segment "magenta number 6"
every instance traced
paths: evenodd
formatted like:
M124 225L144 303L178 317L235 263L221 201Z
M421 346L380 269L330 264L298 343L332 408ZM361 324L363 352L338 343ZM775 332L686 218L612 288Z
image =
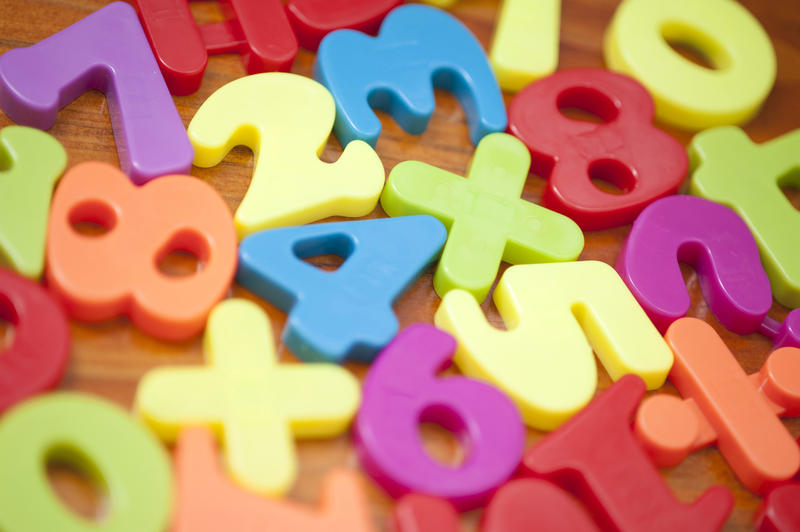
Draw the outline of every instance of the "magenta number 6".
M368 373L364 385L362 406L356 419L355 438L360 459L366 471L393 497L399 497L411 491L446 498L462 511L480 506L490 494L514 472L519 463L524 444L524 429L520 414L510 399L497 389L485 383L463 376L437 377L438 373L450 366L457 342L449 335L429 325L417 324L406 328L381 352ZM435 423L458 436L465 455L461 465L452 467L439 462L427 454L419 434L419 425L425 422Z

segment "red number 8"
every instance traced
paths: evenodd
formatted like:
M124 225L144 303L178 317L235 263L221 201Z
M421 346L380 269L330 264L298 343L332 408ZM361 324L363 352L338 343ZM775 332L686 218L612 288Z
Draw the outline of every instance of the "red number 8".
M682 145L669 135L653 126L654 104L646 89L633 79L601 69L575 69L562 71L529 85L514 98L509 108L509 131L525 143L532 155L531 171L550 180L543 194L543 205L573 218L584 230L600 230L630 223L646 205L659 198L676 192L688 168L688 158ZM598 123L568 118L560 111L566 108L578 108L596 115L604 122ZM607 181L622 189L623 194L614 194L602 191L592 183L591 178Z

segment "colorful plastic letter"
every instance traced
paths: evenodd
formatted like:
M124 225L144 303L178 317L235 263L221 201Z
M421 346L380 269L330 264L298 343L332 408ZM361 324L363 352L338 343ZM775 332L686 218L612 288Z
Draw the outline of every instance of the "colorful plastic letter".
M342 362L346 359L368 362L396 335L398 323L391 307L429 267L438 257L447 234L441 223L429 216L415 216L328 223L278 229L256 233L241 242L237 280L244 286L289 314L282 338L286 346L301 360ZM325 254L335 254L346 260L336 272L324 272L302 259Z
M516 403L528 426L543 430L551 430L562 424L590 401L597 387L597 373L593 349L613 380L633 372L643 378L649 390L659 388L665 380L672 363L672 352L612 267L596 260L565 263L513 266L505 271L494 293L494 301L507 326L507 331L498 330L487 322L474 298L463 290L453 290L445 296L435 315L435 324L454 335L460 344L454 361L464 373L493 383L505 391Z
M660 199L648 206L635 221L617 261L617 271L658 329L664 333L672 322L686 314L690 306L688 291L684 287L678 261L692 265L696 270L708 305L723 325L740 335L759 331L770 337L778 347L789 345L800 347L800 328L791 326L800 318L800 310L794 311L782 325L766 316L772 305L770 284L760 260L756 243L748 227L734 211L723 205L697 197L679 195Z
M314 77L330 90L336 102L336 117L334 132L343 146L356 139L364 140L374 147L381 131L381 122L370 107L387 111L408 134L418 135L424 132L435 107L433 88L442 88L455 94L465 111L472 141L476 145L486 134L505 130L507 122L502 94L481 45L463 24L450 14L436 8L419 5L404 5L393 10L385 19L376 38L350 30L342 30L331 33L322 41L314 66ZM353 62L354 53L360 58Z
M388 13L402 3L403 0L289 0L286 5L286 11L300 45L309 50L316 51L323 37L333 31L340 29L350 29L374 35L378 30L381 23Z
M764 501L756 513L755 528L758 532L797 532L800 528L800 507L797 503L800 498L800 483L789 483L775 488L766 495Z
M646 90L633 79L601 69L575 69L560 71L553 75L530 84L514 98L509 108L509 131L523 141L532 154L532 172L549 180L541 198L545 206L569 216L585 230L607 229L632 222L646 205L659 198L676 192L688 169L688 158L682 145L669 135L652 125L653 102ZM598 116L602 123L567 118L561 111L569 108L578 108ZM591 179L608 182L622 190L621 195L600 190Z
M492 497L481 519L481 532L527 532L535 530L539 532L556 532L566 530L577 532L600 532L598 528L580 504L571 495L548 481L538 479L524 478L510 481L499 489Z
M26 277L37 279L41 275L44 265L46 230L51 198L55 184L63 172L66 165L66 153L60 144L51 136L33 128L10 126L0 130L0 167L7 169L0 172L2 191L0 195L0 260Z
M434 277L434 288L440 296L455 288L467 289L479 302L484 300L495 279L502 260L513 264L539 262L573 261L583 250L583 235L579 227L569 218L520 198L530 165L530 156L525 146L513 136L496 132L483 138L477 147L467 179L425 163L416 161L403 161L393 168L381 198L382 208L391 216L429 214L437 218L448 227L448 239Z
M207 429L196 427L182 430L175 448L175 462L177 489L177 507L171 532L245 532L259 530L306 532L373 532L368 504L357 474L343 470L329 473L322 486L322 501L319 510L312 510L293 502L262 496L244 491L231 483L220 466L213 434Z
M727 347L709 324L694 318L682 318L672 323L665 336L676 357L669 378L685 399L669 395L652 396L643 402L636 419L636 434L658 465L670 466L680 463L689 452L715 443L740 481L750 490L761 494L777 483L791 479L800 467L800 450L777 416L800 416L800 348L785 347L772 352L759 373L748 377Z
M398 497L414 491L447 499L460 511L478 508L494 490L515 472L523 450L525 433L521 418L513 403L500 391L485 383L465 377L437 378L437 374L450 366L456 343L452 337L430 325L418 324L405 329L383 350L371 367L364 383L364 398L354 426L355 443L362 465L368 474L392 496ZM461 466L454 467L439 463L428 455L420 438L418 425L424 422L436 423L457 436L467 453Z
M213 305L225 296L235 272L236 260L236 238L230 213L224 200L210 185L189 176L166 176L139 188L131 184L119 170L105 163L88 162L72 167L65 175L54 196L49 225L46 278L51 291L62 303L70 316L83 321L101 321L127 314L135 326L157 338L173 341L189 339L200 332ZM180 277L170 276L159 270L159 263L173 251L187 251L197 258L200 270L192 275ZM74 226L84 222L99 224L108 231L101 235L80 234Z
M793 308L800 307L800 254L797 247L796 235L800 228L800 211L794 208L779 187L789 185L800 187L800 129L761 145L754 144L740 128L726 127L702 132L694 137L689 149L694 169L690 184L690 193L732 207L744 220L752 232L760 249L762 263L769 277L775 298L784 305Z
M248 489L264 494L280 494L287 491L294 479L297 467L292 438L321 438L337 435L345 431L359 404L360 392L357 380L346 370L334 365L278 364L267 315L254 303L240 299L231 299L218 304L210 315L204 341L204 349L208 367L169 367L152 370L141 381L137 390L136 407L139 414L166 442L175 441L181 428L198 425L210 427L224 442L227 466L234 479Z
M693 503L685 504L677 501L645 453L638 444L630 428L630 419L646 389L640 378L631 375L624 377L596 398L592 403L563 426L527 451L522 465L528 475L545 479L575 493L588 509L600 527L607 530L689 531L694 532L720 530L733 506L733 496L727 488L720 486L712 487Z
M298 51L298 44L280 0L219 0L226 17L223 22L200 25L196 24L188 5L189 0L135 0L141 22L164 78L171 92L176 95L186 95L196 92L200 87L210 54L239 53L246 69L249 74L278 70L288 71Z
M458 513L449 501L426 495L413 493L404 496L398 500L394 506L392 522L395 532L460 532L460 522Z
M561 0L503 0L497 20L489 56L492 67L502 89L515 92L520 90L534 80L550 75L555 71L558 63Z
M97 88L106 94L121 167L134 183L141 184L160 175L190 172L193 151L182 122L158 68L133 8L125 2L113 2L69 27L30 47L10 50L0 57L0 106L14 122L46 130L55 123L58 111L86 91Z
M329 92L313 80L295 74L267 73L245 77L226 84L204 102L190 123L188 132L196 151L195 164L201 167L216 166L235 145L245 145L254 152L254 169L251 183L235 215L235 222L240 239L259 230L280 226L305 224L334 215L353 217L365 216L374 208L384 184L384 166L372 148L363 142L355 142L346 146L337 163L325 163L318 158L325 146L334 121L335 105Z
M168 457L152 434L130 418L127 413L109 402L83 394L59 392L34 398L7 412L0 421L0 477L6 480L0 484L0 530L17 532L90 532L100 530L111 532L161 532L166 529L170 516L172 481ZM106 490L109 507L101 525L85 519L70 511L52 488L45 464L56 461L77 468Z
M678 0L667 2L659 0L624 0L618 8L604 38L604 58L609 68L632 76L645 86L655 99L657 116L659 120L684 129L699 130L716 126L746 122L757 112L773 86L776 75L776 58L770 39L755 17L737 2L730 0ZM673 42L689 44L707 57L713 68L699 66L682 57L669 46Z
M24 398L56 387L66 368L70 351L70 333L66 317L61 309L42 287L4 268L0 268L0 317L14 326L13 341L0 353L0 413Z

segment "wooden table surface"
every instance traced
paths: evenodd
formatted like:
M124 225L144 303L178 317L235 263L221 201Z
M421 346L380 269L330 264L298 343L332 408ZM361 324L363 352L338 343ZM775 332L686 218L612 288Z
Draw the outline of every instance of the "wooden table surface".
M132 328L127 319L122 318L99 325L72 323L72 358L60 388L97 394L129 409L140 377L151 368L167 364L202 364L200 338L177 344L162 343ZM747 0L742 2L761 22L772 39L778 62L778 79L760 114L744 128L757 143L767 140L800 127L800 0L772 1ZM437 108L426 132L420 136L407 135L387 115L380 115L385 127L376 147L387 173L399 162L414 158L463 175L473 152L462 110L450 93L436 92ZM103 6L106 0L0 0L0 51L34 44ZM55 126L50 131L66 148L70 166L89 159L118 164L106 101L100 92L88 92L60 112ZM730 530L749 529L759 498L741 486L718 451L713 447L691 454L680 466L662 470L663 477L681 501L693 500L712 484L724 484L735 493L736 504L725 528ZM618 1L612 0L563 0L559 68L602 67L601 41ZM289 498L316 505L323 476L334 466L359 469L349 434L330 440L298 442L299 475ZM724 329L707 309L692 269L683 268L693 301L690 314L712 323L748 373L756 372L772 348L770 342L758 335L738 336ZM219 166L208 169L192 168L192 174L216 187L232 210L238 206L249 184L253 156L246 148L236 148ZM185 126L205 99L224 84L246 74L237 56L212 56L201 89L191 96L174 98ZM92 518L102 514L102 496L75 472L55 464L49 469L58 493L77 511ZM440 300L433 291L430 271L400 301L396 308L402 327L415 322L431 322ZM498 5L497 0L462 0L451 11L473 31L486 48L490 43ZM597 259L613 264L629 226L587 234L582 259ZM425 426L421 429L429 451L443 461L457 462L460 449L454 439L440 428ZM385 528L393 502L364 475L376 527ZM192 8L199 22L220 20L219 8L212 2L198 2ZM291 71L310 77L314 54L301 50ZM530 175L522 197L538 203L544 180ZM286 315L258 299L271 318L276 339L280 337ZM322 156L325 161L336 161L342 149L332 136ZM189 259L178 257L166 266L180 273L195 266ZM474 530L481 511L464 514L464 530ZM482 306L494 325L502 323L490 299ZM692 133L665 128L685 145L691 140ZM235 285L230 295L257 300L254 295ZM605 371L599 366L599 391L611 383ZM770 315L782 320L788 310L775 303ZM368 368L351 363L347 367L362 379ZM800 421L785 421L793 436L800 434ZM295 360L281 344L279 351L282 361ZM800 194L791 190L786 193L800 209ZM543 433L529 431L528 444L542 437ZM13 123L0 111L0 128ZM378 205L370 217L386 216ZM332 260L324 258L319 263L333 265ZM676 393L669 383L664 390ZM514 95L506 94L507 104Z

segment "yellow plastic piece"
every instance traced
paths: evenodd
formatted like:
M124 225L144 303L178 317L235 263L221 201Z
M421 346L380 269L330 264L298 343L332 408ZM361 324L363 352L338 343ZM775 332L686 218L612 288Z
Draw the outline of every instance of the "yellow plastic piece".
M561 0L504 0L497 19L495 32L489 55L490 62L502 89L510 91L518 91L534 80L550 75L557 69L559 49Z
M253 75L238 79L221 87L204 102L190 123L188 133L195 151L194 165L201 167L216 166L234 146L241 145L249 147L254 152L254 169L251 183L234 217L239 239L254 232L273 227L305 224L334 215L352 217L364 216L373 210L383 187L385 175L383 164L373 149L364 141L354 141L348 144L337 162L328 164L319 159L332 129L336 112L333 98L326 88L312 79L293 74L272 72Z
M597 375L593 349L613 380L630 373L642 376L649 390L658 388L664 383L673 361L672 352L614 269L601 261L576 262L512 266L504 273L494 293L494 300L508 330L498 330L487 322L474 298L465 290L454 290L446 294L435 316L436 325L454 335L459 342L455 362L465 374L491 382L506 392L519 407L527 425L536 429L551 430L561 425L590 401L596 389Z
M422 0L426 3L440 8L447 8L452 6L459 0Z
M210 314L204 339L204 350L208 364L204 367L168 367L155 369L144 376L137 391L136 406L138 414L165 441L174 442L183 426L208 426L223 441L227 467L235 480L246 488L259 493L273 495L285 493L293 483L297 468L293 438L319 438L335 436L346 430L360 403L360 388L357 380L346 370L334 364L278 364L269 321L266 315L255 303L241 299L231 299L218 304Z
M657 119L684 129L697 130L723 125L744 123L755 115L773 86L776 75L775 53L768 36L758 21L743 7L733 0L625 0L618 8L606 33L604 43L605 60L610 69L630 75L642 83L651 93L655 101ZM710 69L697 65L682 57L670 47L667 41L687 44L702 52L716 69Z

